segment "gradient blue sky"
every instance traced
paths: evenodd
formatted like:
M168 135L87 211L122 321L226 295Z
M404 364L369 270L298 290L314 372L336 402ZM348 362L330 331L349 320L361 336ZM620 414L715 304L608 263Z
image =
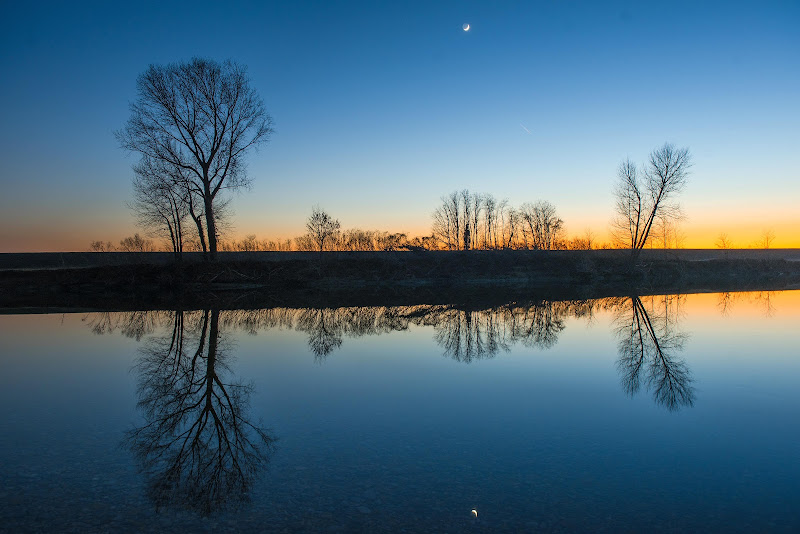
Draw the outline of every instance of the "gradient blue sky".
M747 246L769 227L776 232L776 246L800 246L800 8L800 2L550 2L206 2L172 3L3 2L0 7L4 30L0 36L0 161L0 251L85 250L93 239L117 241L136 230L127 208L134 157L120 150L112 134L127 121L137 76L150 65L201 56L244 63L276 124L272 141L248 159L254 188L234 198L236 235L255 233L259 238L299 236L312 205L319 204L347 226L426 234L440 196L458 188L489 192L514 204L542 199L555 203L571 234L590 228L602 238L612 213L612 188L618 163L626 157L643 162L649 151L667 141L691 148L694 170L684 197L686 246L712 246L719 232L727 232L736 245Z

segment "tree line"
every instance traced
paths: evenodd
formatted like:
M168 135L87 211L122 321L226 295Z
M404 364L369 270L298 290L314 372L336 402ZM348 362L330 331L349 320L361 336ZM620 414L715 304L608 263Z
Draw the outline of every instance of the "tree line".
M564 221L558 216L555 206L549 202L540 200L534 203L525 203L516 209L505 199L498 201L493 195L484 193L471 193L468 189L460 191L455 191L441 198L441 205L433 212L432 235L438 249L453 250L526 249L549 250L570 248L565 236ZM583 248L592 248L593 237L588 232L586 237L579 245Z

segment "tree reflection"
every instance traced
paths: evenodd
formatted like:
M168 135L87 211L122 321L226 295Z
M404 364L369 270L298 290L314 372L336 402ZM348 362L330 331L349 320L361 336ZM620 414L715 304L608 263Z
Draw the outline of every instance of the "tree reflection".
M731 292L722 292L718 294L718 303L717 305L720 310L721 315L725 317L729 316L739 295Z
M118 329L125 336L139 341L145 336L153 333L158 326L165 312L153 311L132 311L128 312L99 312L86 315L82 320L88 324L93 333L100 335L113 332Z
M444 354L457 361L469 363L476 359L492 357L500 350L506 351L510 348L505 323L502 319L502 313L496 310L479 311L452 309L448 309L437 314L432 322L434 329L434 339L444 350Z
M284 319L283 324L291 328L308 333L308 344L317 362L321 363L330 354L342 346L344 336L355 337L378 334L408 329L409 319L403 312L413 307L343 307L339 308L305 308L291 311L289 315L277 310L260 310L254 313L279 316ZM273 318L263 317L269 322L274 322Z
M758 291L754 292L742 292L736 293L726 292L718 294L718 307L723 316L730 316L736 302L746 299L762 308L764 317L770 318L774 316L776 309L772 301L775 294L775 291Z
M342 321L335 309L305 309L300 314L297 321L297 330L309 332L308 345L315 357L316 361L320 362L331 353L342 345L343 339L343 332Z
M307 345L319 364L342 346L346 337L357 337L407 330L412 326L433 327L434 341L441 347L444 356L463 363L492 358L519 343L530 348L547 350L555 346L570 317L592 322L597 310L610 310L615 316L616 334L619 338L619 357L616 363L625 392L632 395L644 388L652 391L656 402L672 410L695 403L692 379L687 365L674 354L682 350L687 337L677 329L685 296L648 297L646 306L640 297L590 300L517 302L481 309L452 305L421 305L384 307L276 308L195 312L127 312L116 314L101 313L85 319L96 334L116 330L137 339L148 333L171 325L172 336L148 340L141 352L140 406L148 419L148 425L137 432L160 444L171 435L186 436L186 432L218 431L223 443L227 435L209 423L232 424L234 433L261 436L254 441L235 441L229 454L255 455L254 466L262 462L252 450L255 441L270 446L271 440L263 431L247 423L239 412L246 406L250 388L238 383L223 383L221 377L227 370L218 330L239 330L255 336L260 330L275 328L298 330L307 333ZM192 352L185 349L184 336L197 339L197 345ZM192 456L178 450L176 461L193 462ZM166 453L159 451L157 457L162 463ZM726 307L733 300L728 297L722 297ZM238 476L245 481L246 469ZM171 448L179 442L169 441Z
M526 346L547 349L551 348L557 343L560 332L565 328L564 319L567 314L573 313L577 310L581 310L586 306L578 306L574 308L567 303L546 301L537 305L524 308L521 317L515 320L514 337L523 341Z
M321 362L342 346L345 337L359 337L406 330L412 325L434 327L434 340L444 349L445 356L467 363L480 359L494 357L499 351L508 351L511 345L521 342L528 347L546 349L556 345L560 332L565 328L564 319L569 316L591 320L598 301L543 301L532 304L511 303L486 309L467 309L452 305L423 305L380 307L301 308L273 308L253 310L229 310L221 312L221 320L226 328L236 328L255 335L260 329L283 328L298 330L308 334L307 343L317 362Z
M775 312L775 307L772 302L773 297L775 293L774 291L759 291L755 297L756 302L760 303L763 308L764 317L772 318Z
M257 474L268 462L272 451L274 439L266 430L248 420L249 398L253 387L225 378L230 373L224 341L220 339L218 310L207 310L196 313L174 312L171 333L164 337L150 338L142 347L136 368L139 375L139 406L146 423L127 432L126 441L139 461L147 480L147 493L157 507L176 506L192 509L204 515L229 505L244 501Z
M676 323L680 314L680 297L662 297L663 309L654 309L649 314L638 295L627 299L620 299L615 308L616 333L619 338L619 358L616 365L620 375L623 388L631 397L640 390L643 384L648 390L652 390L654 399L659 404L673 411L685 406L693 406L695 397L691 374L685 362L681 359L675 357L673 353L682 351L688 336L678 332Z

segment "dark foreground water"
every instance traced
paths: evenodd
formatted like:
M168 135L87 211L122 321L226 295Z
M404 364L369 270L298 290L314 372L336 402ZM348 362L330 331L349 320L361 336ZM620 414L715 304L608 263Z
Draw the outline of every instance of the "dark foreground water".
M516 303L484 309L421 305L412 307L174 311L0 316L0 531L21 531L514 532L800 532L800 292L790 292L618 298L595 301Z

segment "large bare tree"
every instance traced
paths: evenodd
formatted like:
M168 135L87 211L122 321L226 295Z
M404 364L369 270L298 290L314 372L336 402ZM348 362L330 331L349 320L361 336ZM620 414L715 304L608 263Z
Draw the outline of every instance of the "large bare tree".
M640 252L646 245L657 217L665 221L678 219L681 215L680 208L675 197L684 189L691 165L691 157L688 148L676 148L671 144L667 143L652 151L647 164L640 169L630 160L623 161L618 168L618 181L614 192L615 200L615 216L612 222L612 231L616 240L621 244L630 247L633 259L638 258Z
M187 171L189 191L200 202L205 220L209 252L212 259L216 257L217 248L216 201L221 191L238 189L249 184L244 158L250 149L267 142L272 131L272 120L259 96L251 86L245 67L229 60L223 63L195 57L192 61L165 65L151 65L137 80L137 99L130 105L131 115L125 127L116 134L122 147L167 166L173 166Z

